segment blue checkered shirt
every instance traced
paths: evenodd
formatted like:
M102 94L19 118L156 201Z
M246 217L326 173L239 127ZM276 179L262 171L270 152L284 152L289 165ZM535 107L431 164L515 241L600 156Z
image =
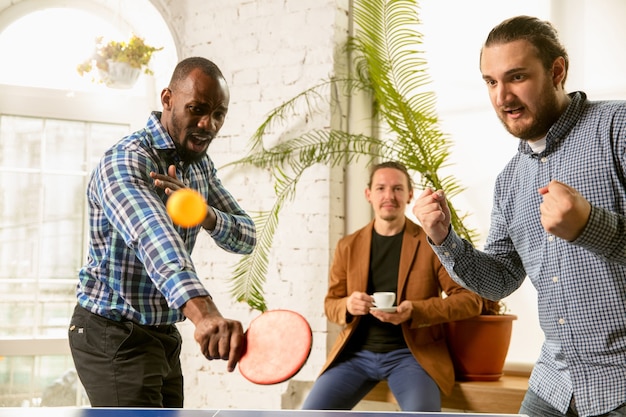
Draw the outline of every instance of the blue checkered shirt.
M526 142L520 141L519 150L496 179L490 230L483 253L451 232L442 245L433 247L452 277L462 285L488 298L501 299L518 289L527 275L537 290L539 319L545 338L538 361L534 367L529 383L530 389L563 413L567 410L573 394L580 416L602 415L626 402L626 185L624 178L626 163L626 101L589 102L581 91L570 95L572 99L566 111L548 132L545 151L535 155ZM577 240L569 242L547 233L540 224L539 208L542 198L537 190L554 179L567 184L578 190L592 205L590 217L584 230Z
M160 112L152 112L145 128L123 139L107 151L91 175L87 189L90 237L88 259L80 271L77 292L78 303L89 311L116 321L129 320L141 324L154 325L169 324L184 320L180 308L191 298L209 295L196 272L190 255L202 226L187 229L174 226L165 209L166 195L162 189L154 186L150 171L165 174L169 165L177 165L177 177L184 180L187 186L200 192L216 213L217 222L213 231L208 232L219 247L234 253L247 254L253 250L256 240L255 224L217 178L214 164L208 155L196 163L185 165L179 159L172 140L160 122Z

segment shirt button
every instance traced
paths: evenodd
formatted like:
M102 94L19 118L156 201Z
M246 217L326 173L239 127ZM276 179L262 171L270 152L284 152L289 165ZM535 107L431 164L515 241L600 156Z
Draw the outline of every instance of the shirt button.
M549 235L548 237L548 241L550 242L554 241L554 237L553 235Z
M450 256L450 252L446 251L444 253L445 256Z
M454 250L457 246L457 244L455 243L454 244L453 242L452 247Z
M555 283L559 282L558 281L558 276L557 278L556 276L552 278L552 281Z
M561 317L558 321L559 324L563 325L565 322L566 321L562 318Z
M546 158L545 156L541 158L541 162L543 163L547 162L548 158L547 160L547 156Z

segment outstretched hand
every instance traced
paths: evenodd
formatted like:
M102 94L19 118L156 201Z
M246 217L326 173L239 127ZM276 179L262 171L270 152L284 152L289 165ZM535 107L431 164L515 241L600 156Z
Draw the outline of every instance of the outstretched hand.
M446 199L445 194L442 190L434 191L430 188L426 188L417 199L412 209L413 213L418 220L428 236L435 245L440 245L448 235L451 222L451 213Z
M179 189L188 188L184 182L177 178L175 165L169 165L167 175L154 172L150 172L150 176L154 181L154 185L163 189L166 194L170 195ZM206 216L202 224L204 228L211 231L215 228L217 220L216 215L211 206L207 205Z
M167 195L171 195L174 192L187 186L183 182L177 178L175 165L171 165L168 167L168 171L167 175L154 172L150 172L150 176L154 181L154 185L163 189Z
M233 372L237 364L243 353L244 341L244 333L242 324L238 321L224 318L217 309L210 297L199 297L190 299L183 307L183 313L194 323L195 327L194 337L200 348L201 353L209 360L219 359L227 361L227 368L228 372Z

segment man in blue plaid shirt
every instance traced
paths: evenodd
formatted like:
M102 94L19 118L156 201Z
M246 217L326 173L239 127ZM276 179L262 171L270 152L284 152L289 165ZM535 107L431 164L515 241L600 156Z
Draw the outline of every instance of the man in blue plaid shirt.
M88 261L80 271L77 292L78 301L69 328L69 341L77 372L93 406L140 407L183 407L183 379L180 361L181 337L174 324L188 318L195 324L194 336L205 358L226 360L228 371L233 371L241 355L244 338L242 324L222 316L197 274L190 256L198 234L203 228L222 249L239 254L251 254L256 242L255 224L221 183L207 149L223 125L229 106L229 91L224 78L218 67L206 58L194 57L183 60L176 66L169 84L161 93L163 112L153 112L144 128L124 138L106 152L91 175L87 189L90 237ZM188 228L174 226L164 207L169 195L181 188L191 188L201 193L207 204L207 216L200 225Z
M450 213L443 190L425 189L412 209L428 234L434 249L454 280L487 298L500 300L518 289L527 275L537 290L539 318L545 337L540 356L534 367L520 412L534 417L567 416L626 416L626 182L623 177L626 166L626 101L589 102L583 92L566 93L564 87L569 63L567 53L550 23L526 15L504 20L490 32L481 52L480 67L493 107L507 130L520 139L518 151L496 179L490 230L483 252L462 240L450 227Z

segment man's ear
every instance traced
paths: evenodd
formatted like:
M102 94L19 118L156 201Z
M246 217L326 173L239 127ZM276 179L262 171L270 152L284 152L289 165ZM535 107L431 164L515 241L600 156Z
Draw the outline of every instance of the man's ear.
M565 59L562 57L558 57L553 63L552 69L553 77L553 85L556 87L563 87L563 83L565 79L566 75Z
M172 103L171 104L172 98L172 93L170 89L166 88L162 90L161 97L161 102L164 110L170 110Z
M371 202L370 198L371 190L370 191L369 187L366 187L364 191L365 196L367 201L370 202Z

